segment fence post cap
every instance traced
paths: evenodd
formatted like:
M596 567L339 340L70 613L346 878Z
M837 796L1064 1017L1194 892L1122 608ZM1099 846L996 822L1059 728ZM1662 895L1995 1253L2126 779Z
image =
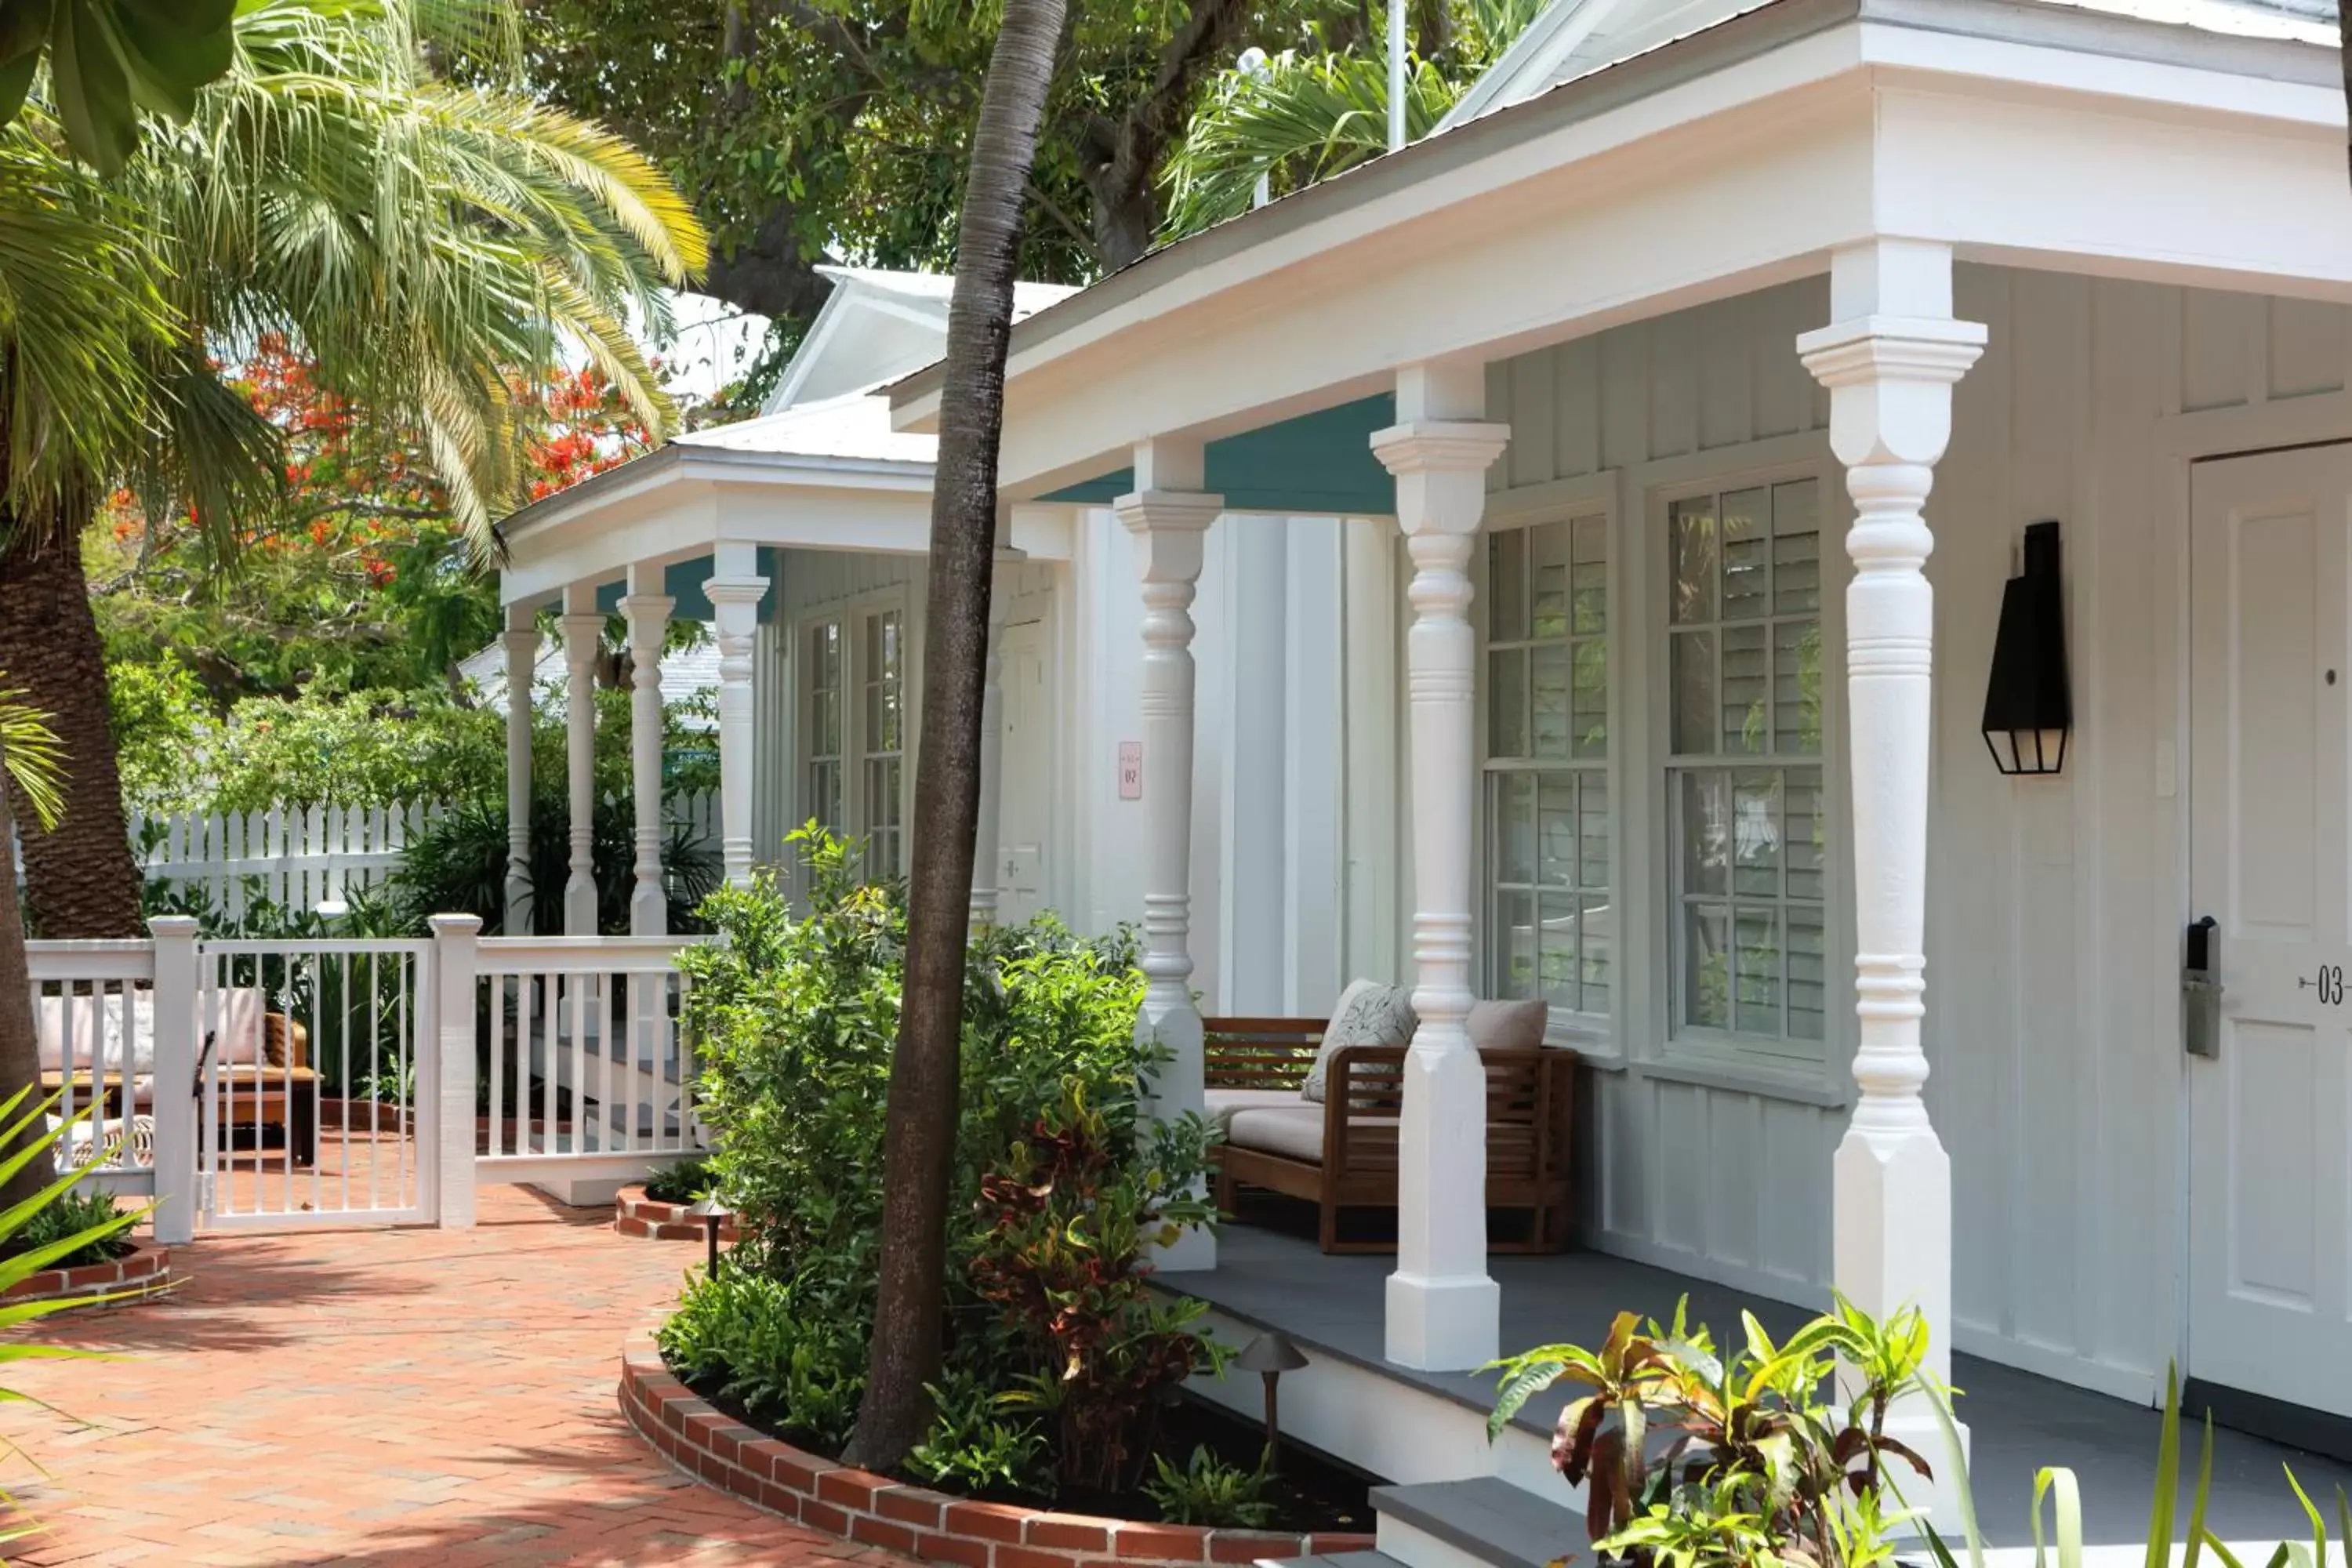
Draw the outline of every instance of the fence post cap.
M193 937L198 932L200 922L196 916L186 915L163 915L150 918L147 923L152 936L160 939L171 939Z
M427 924L434 936L439 938L478 936L484 923L479 916L468 913L453 914L439 914L429 917Z

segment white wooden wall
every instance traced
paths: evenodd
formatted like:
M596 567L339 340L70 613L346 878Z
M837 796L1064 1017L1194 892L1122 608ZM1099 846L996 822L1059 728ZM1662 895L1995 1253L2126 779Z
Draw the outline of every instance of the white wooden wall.
M2179 1345L2180 1068L2176 1007L2179 926L2185 918L2179 552L2187 470L2183 455L2352 436L2352 324L2341 308L1969 266L1958 275L1958 314L1990 325L1990 349L1958 389L1955 437L1927 511L1936 531L1937 701L1927 939L1929 1102L1956 1166L1956 1311L1960 1348L2132 1396L2147 1396ZM1813 279L1515 358L1490 372L1490 410L1514 431L1491 486L1497 492L1571 489L1581 476L1614 476L1621 559L1646 547L1647 490L1661 475L1690 477L1825 447L1826 401L1797 364L1792 338L1827 320L1826 280ZM1705 1083L1658 1067L1654 1017L1626 1042L1626 1061L1592 1074L1586 1210L1594 1245L1791 1300L1820 1300L1827 1282L1830 1154L1843 1125L1842 1068L1823 1100ZM2063 522L2077 739L2062 779L2011 782L1997 776L1977 731L2000 595L2023 525L2048 517ZM1621 995L1655 984L1662 961L1633 921L1621 948ZM1662 847L1627 839L1620 879L1663 882ZM1621 693L1648 689L1648 650L1621 640L1615 649ZM1656 780L1648 768L1616 782L1622 825ZM1837 972L1851 973L1850 907L1833 925ZM1851 1058L1851 1018L1831 1057ZM1842 591L1845 561L1825 535ZM1349 677L1393 684L1392 668Z

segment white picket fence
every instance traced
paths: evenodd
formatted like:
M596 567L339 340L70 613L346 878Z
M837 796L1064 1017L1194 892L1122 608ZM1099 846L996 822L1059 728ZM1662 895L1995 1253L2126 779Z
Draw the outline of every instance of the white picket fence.
M360 807L282 805L245 813L132 817L133 846L146 846L142 867L148 879L170 882L184 892L202 890L208 905L233 920L243 918L256 892L285 909L308 910L345 902L352 889L373 888L390 876L411 841L446 809L438 803L412 802L403 805ZM719 805L717 791L700 791L673 795L667 804L667 816L688 824L694 842L716 846L719 837Z
M131 818L133 846L147 846L142 868L149 879L168 881L184 892L202 890L209 905L234 920L244 918L255 891L285 909L308 910L345 902L352 889L374 887L391 875L410 840L446 809L437 804L413 802L404 805L363 807L278 805L247 813Z

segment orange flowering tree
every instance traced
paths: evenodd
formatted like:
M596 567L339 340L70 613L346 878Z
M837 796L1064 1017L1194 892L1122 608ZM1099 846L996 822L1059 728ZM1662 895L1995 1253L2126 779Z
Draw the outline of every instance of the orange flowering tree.
M234 559L224 561L192 511L152 505L132 491L119 491L89 546L87 563L110 663L150 661L171 647L222 704L244 695L286 692L321 679L339 689L413 689L454 682L457 661L489 641L499 629L495 585L476 562L415 429L385 426L320 385L311 360L282 336L266 334L238 372L235 384L280 435L285 479L276 505L245 521ZM542 384L517 381L510 390L525 459L510 504L542 499L646 450L648 436L619 395L592 370L577 369Z

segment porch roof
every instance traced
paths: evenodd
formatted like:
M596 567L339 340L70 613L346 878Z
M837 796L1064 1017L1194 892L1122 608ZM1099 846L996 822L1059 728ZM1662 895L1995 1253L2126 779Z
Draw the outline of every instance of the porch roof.
M1001 482L1017 499L1103 479L1145 438L1219 440L1391 390L1398 366L1455 356L1500 357L1825 269L1830 250L1882 235L1949 243L1962 258L2329 298L2352 298L2352 202L2341 177L2344 105L2336 56L2310 24L2281 24L2279 37L2194 24L2244 8L2237 0L2116 0L2142 13L2170 3L2178 21L2051 0L1775 0L1496 110L1153 254L1013 328ZM921 430L935 420L940 374L936 364L888 388L898 426Z
M571 584L613 584L633 565L663 565L678 617L710 618L698 586L719 543L751 546L767 557L785 549L921 553L928 549L935 437L893 429L887 397L861 391L679 437L659 448L515 512L498 527L505 555L500 575L502 603L520 605L548 601ZM1015 542L1044 559L1067 554L1066 531L1058 515L1016 515Z

